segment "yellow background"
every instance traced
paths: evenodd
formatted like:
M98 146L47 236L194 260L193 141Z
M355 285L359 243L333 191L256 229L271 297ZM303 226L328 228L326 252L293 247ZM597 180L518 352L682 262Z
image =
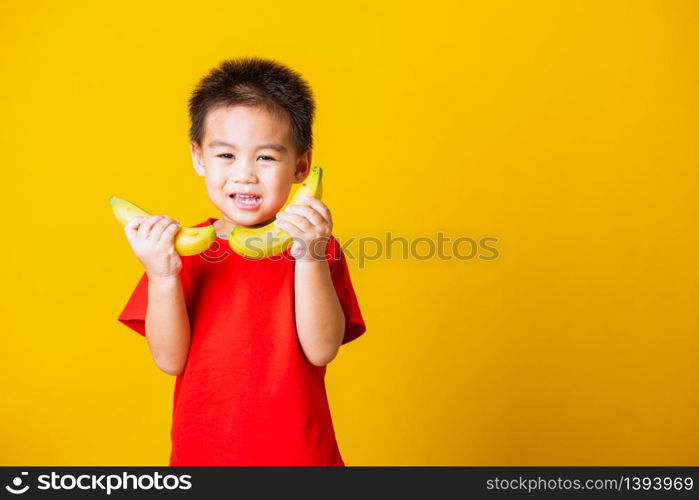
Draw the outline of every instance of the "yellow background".
M189 226L217 215L188 157L186 100L196 82L224 58L251 55L274 58L299 71L312 84L318 104L313 163L325 167L325 201L332 210L338 239L391 233L411 238L436 234L498 237L498 260L380 260L349 266L369 331L362 338L343 347L326 376L339 445L347 465L699 465L698 227L698 10L696 1L464 2L436 0L423 6L397 1L321 2L3 2L0 29L3 178L2 300L3 340L0 352L0 465L167 465L173 378L157 370L143 338L116 321L142 270L107 206L110 195L124 197L155 213L168 213Z

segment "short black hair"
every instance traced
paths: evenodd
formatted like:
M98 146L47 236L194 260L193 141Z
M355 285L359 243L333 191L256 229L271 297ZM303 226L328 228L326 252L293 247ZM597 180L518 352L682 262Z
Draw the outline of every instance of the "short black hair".
M190 130L190 140L201 147L204 136L205 122L208 112L215 108L240 104L263 107L269 111L289 118L292 137L298 155L300 155L313 148L312 126L315 112L315 105L312 91L308 83L295 71L276 60L256 57L243 57L234 59L226 59L213 69L198 83L189 100Z

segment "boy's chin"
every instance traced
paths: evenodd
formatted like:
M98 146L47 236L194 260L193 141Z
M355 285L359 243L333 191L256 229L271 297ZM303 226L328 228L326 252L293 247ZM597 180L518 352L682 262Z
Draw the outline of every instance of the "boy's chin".
M259 228L264 226L274 221L277 217L273 216L262 218L257 214L232 214L231 220L235 221L235 225L253 229Z
M265 226L274 221L276 219L274 218L270 219L269 219L250 225L245 225L245 227L252 229L254 229Z

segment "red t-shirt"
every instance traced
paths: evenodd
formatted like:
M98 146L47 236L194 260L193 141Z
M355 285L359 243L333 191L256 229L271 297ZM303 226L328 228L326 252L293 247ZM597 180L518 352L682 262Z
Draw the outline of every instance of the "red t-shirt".
M289 249L280 256L255 260L240 256L231 250L227 240L218 237L207 251L197 255L182 257L183 268L180 275L191 328L191 342L185 369L176 379L173 401L170 466L301 465L305 466L344 465L336 440L324 384L325 366L315 366L306 359L297 336L294 309L294 261ZM333 283L347 321L343 345L364 333L365 325L353 288L344 254L338 242L331 235L326 251ZM145 337L148 277L144 272L118 320ZM210 224L218 219L210 218L196 226Z

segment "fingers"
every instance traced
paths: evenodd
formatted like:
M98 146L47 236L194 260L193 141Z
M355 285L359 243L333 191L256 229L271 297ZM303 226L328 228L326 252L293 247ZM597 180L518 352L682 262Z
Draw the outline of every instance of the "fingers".
M309 231L315 228L322 230L332 231L332 218L328 207L315 197L305 196L308 205L295 204L287 206L283 213L276 215L278 219L290 221L302 230Z
M138 239L142 241L146 240L149 236L153 226L161 220L162 216L158 215L154 215L146 218L140 225L138 229Z
M175 234L177 233L176 229L179 228L179 222L170 218L166 215L155 215L150 217L139 216L135 217L125 226L125 230L127 237L130 241L138 241L143 242L147 240L153 241L157 243L165 233L168 228L172 227L169 231ZM169 233L166 237L170 238Z
M282 229L287 232L290 236L295 237L300 237L305 233L290 221L281 219L276 219L275 224L278 228Z
M311 196L305 195L304 200L314 209L332 226L332 218L331 213L328 207L322 202L317 198Z
M308 205L295 204L287 206L284 212L278 213L275 222L275 226L283 230L296 240L292 248L292 255L297 259L308 259L304 256L308 251L312 255L311 260L321 260L325 258L325 252L332 228L332 221L329 210L316 198L308 197Z
M282 212L277 215L277 220L281 220L292 224L302 231L310 231L315 229L315 225L304 216L289 212Z
M156 242L160 240L163 233L166 228L175 223L175 221L167 216L163 216L160 220L155 223L152 228L150 233L149 238Z
M128 222L124 228L127 238L131 240L136 237L139 228L142 222L146 220L146 217L140 216L136 216Z
M172 245L176 236L179 232L180 226L179 222L173 220L163 231L160 239L160 243L168 247Z
M315 226L320 229L328 225L328 222L323 217L323 216L314 209L308 206L300 205L288 205L283 213L287 215L291 214L292 216L288 219L295 223L298 221L304 223L296 217L301 217ZM300 227L303 228L303 225L296 224Z

